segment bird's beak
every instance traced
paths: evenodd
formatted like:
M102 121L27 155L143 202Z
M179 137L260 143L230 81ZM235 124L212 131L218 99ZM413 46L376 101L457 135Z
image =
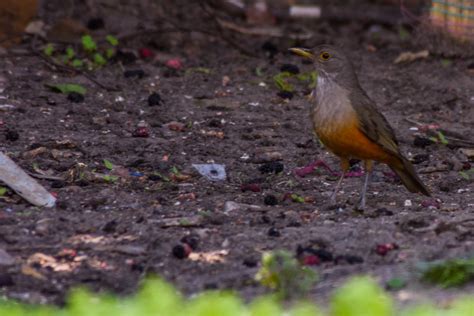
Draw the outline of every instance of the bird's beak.
M289 48L289 52L290 51L295 54L299 56L313 60L314 60L314 56L310 51L310 50L303 48Z

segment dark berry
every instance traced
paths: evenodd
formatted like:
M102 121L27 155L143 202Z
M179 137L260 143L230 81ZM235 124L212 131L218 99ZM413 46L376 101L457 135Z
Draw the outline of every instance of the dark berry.
M243 260L243 265L245 265L245 266L250 268L255 267L256 267L258 263L257 260L256 260L252 258L247 258Z
M264 164L259 167L259 171L262 173L279 173L283 171L284 169L284 165L280 162L270 162Z
M135 77L139 79L143 78L145 76L145 72L143 70L139 69L134 69L136 70L126 70L124 73L124 77L126 78L130 78Z
M344 257L348 264L359 264L364 262L363 258L359 256L355 255L348 255L344 256Z
M131 52L127 52L120 50L115 54L114 59L115 61L120 62L123 64L130 64L136 61L137 57Z
M190 234L192 235L187 235L183 237L180 241L190 246L192 250L196 250L198 248L199 240L199 236L198 236L194 234Z
M154 54L153 51L147 48L141 48L139 51L139 55L140 53L141 58L145 59L153 57Z
M411 162L414 164L418 164L429 160L429 155L427 154L419 154L412 157Z
M299 67L293 64L284 64L280 67L280 71L283 72L287 72L295 75L300 73Z
M103 19L101 18L91 18L87 23L87 28L91 30L96 30L104 28L105 24Z
M160 181L162 180L162 176L154 174L152 174L148 176L148 179L152 181Z
M20 136L18 132L14 130L8 129L5 132L5 139L8 141L14 141L18 140Z
M278 96L283 99L291 100L292 99L294 95L293 92L289 91L280 91L277 93L277 97Z
M175 245L172 250L172 255L178 259L183 259L188 257L190 253L190 248L188 245L182 244L178 244L180 245Z
M116 221L115 219L108 222L102 227L102 231L103 231L107 233L114 233L116 231L118 224L117 219Z
M268 235L271 237L280 237L281 235L280 231L277 228L273 227L268 230Z
M262 45L262 49L270 59L273 59L276 54L278 53L278 49L276 45L268 41L267 41Z
M133 137L138 137L145 138L149 137L149 129L146 127L139 127L134 130L132 134Z
M273 206L278 204L278 199L273 195L269 195L271 194L267 195L266 195L264 199L264 204L266 205Z
M74 103L79 103L84 101L84 95L81 94L76 92L70 92L67 97L68 100Z
M51 188L55 188L55 189L59 188L63 188L66 184L66 182L61 180L56 180L51 183Z
M315 255L319 258L324 262L331 261L333 260L333 256L332 253L324 249L320 249L312 249L311 253Z
M242 184L241 187L241 191L244 192L249 191L256 192L260 192L261 190L261 188L259 184L253 183L249 183L245 184Z
M151 106L160 105L163 101L161 97L158 93L154 92L148 98L148 105Z
M416 136L413 143L415 147L419 147L423 148L431 145L434 143L429 139L424 137L418 136Z

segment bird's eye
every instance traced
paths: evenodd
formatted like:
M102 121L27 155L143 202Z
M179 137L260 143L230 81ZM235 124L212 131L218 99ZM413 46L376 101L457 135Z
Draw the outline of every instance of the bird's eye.
M331 57L331 55L327 52L322 52L319 57L321 57L319 58L323 61L326 61L330 59Z

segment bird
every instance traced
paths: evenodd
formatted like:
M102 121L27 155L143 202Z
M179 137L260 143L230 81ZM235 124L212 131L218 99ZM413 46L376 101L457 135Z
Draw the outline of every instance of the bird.
M336 205L336 196L341 186L345 174L350 166L350 159L358 159L363 161L365 173L357 209L362 210L366 209L366 194L375 161L386 164L397 174L408 191L430 196L430 192L418 176L412 164L401 152L394 131L385 117L377 108L375 103L361 87L352 63L348 56L340 48L330 45L319 45L312 49L302 48L289 48L290 52L311 61L317 73L317 83L310 97L310 116L315 134L327 149L339 157L342 170L343 171L330 198L331 205Z

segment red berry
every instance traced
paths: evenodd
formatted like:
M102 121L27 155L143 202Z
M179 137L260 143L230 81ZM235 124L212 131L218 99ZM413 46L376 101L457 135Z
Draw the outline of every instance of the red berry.
M320 258L315 255L307 255L303 257L302 262L303 265L316 265L320 264Z
M253 183L250 183L246 184L242 184L241 187L241 191L244 192L249 191L256 192L260 192L261 190L261 188L259 184Z
M139 55L140 53L141 58L145 59L153 57L154 54L153 51L147 48L141 48L139 51Z
M166 66L173 69L178 70L182 68L182 63L179 58L174 58L172 59L171 59L166 62Z
M137 127L134 132L133 130L132 136L135 137L140 137L145 138L149 137L149 129L146 127Z

